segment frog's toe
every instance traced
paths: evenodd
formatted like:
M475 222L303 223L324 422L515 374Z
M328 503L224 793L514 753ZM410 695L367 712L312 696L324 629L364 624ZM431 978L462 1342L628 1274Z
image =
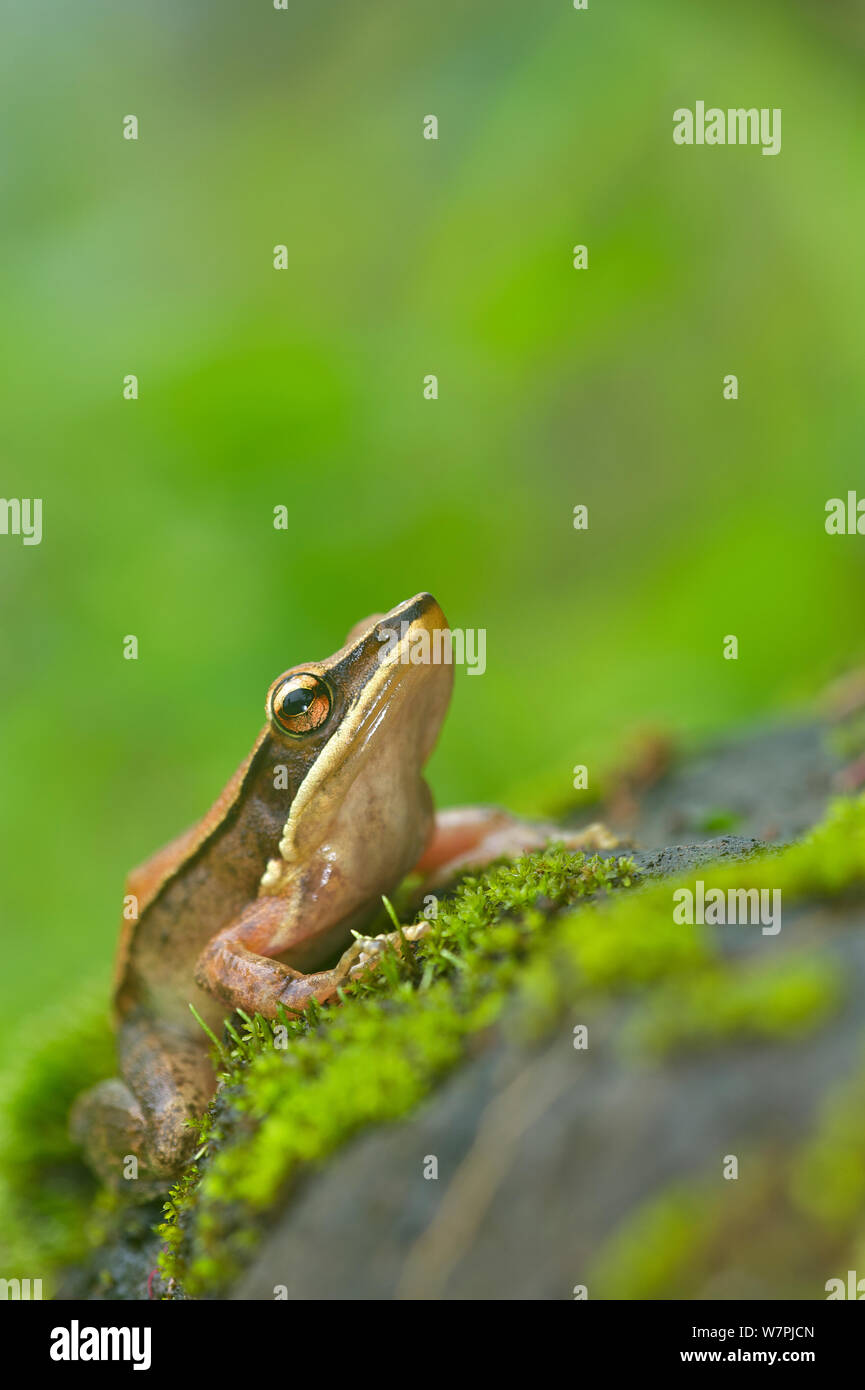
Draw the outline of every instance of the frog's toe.
M132 1093L120 1079L111 1079L100 1083L78 1097L72 1108L69 1127L71 1138L84 1149L88 1163L101 1179L114 1185L122 1179L124 1163L128 1156L136 1156L140 1150L144 1134L144 1117Z
M623 843L622 839L603 822L594 822L578 831L561 834L558 837L567 848L588 850L611 849L621 847Z
M402 952L403 937L408 943L414 943L422 939L431 930L432 922L424 921L403 927L400 931L394 931L380 934L375 937L362 937L357 939L354 944L341 958L340 967L347 967L349 978L356 979L374 967L388 951Z
M165 1191L169 1174L148 1149L147 1126L143 1112L132 1091L117 1077L98 1084L78 1097L72 1108L69 1127L71 1138L84 1149L88 1164L100 1179L112 1188L125 1191L135 1201L146 1201Z

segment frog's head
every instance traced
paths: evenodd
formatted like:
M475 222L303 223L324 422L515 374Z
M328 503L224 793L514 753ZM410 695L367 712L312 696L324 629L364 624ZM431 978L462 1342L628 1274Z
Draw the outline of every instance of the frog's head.
M366 919L421 856L432 829L432 800L420 773L434 746L448 705L453 681L445 616L433 597L423 593L354 627L345 645L329 659L296 667L277 677L267 693L266 710L272 755L287 766L292 795L276 856L270 860L261 882L261 893L281 896L298 921L288 930L293 942L321 947Z

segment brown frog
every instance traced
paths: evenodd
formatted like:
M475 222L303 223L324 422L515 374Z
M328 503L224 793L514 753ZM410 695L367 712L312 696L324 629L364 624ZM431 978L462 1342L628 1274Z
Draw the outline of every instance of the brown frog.
M116 1185L129 1175L129 1156L137 1159L138 1194L147 1195L179 1172L195 1147L196 1135L186 1122L204 1111L216 1085L206 1037L189 1005L218 1033L224 1017L237 1008L275 1018L281 1005L290 1013L333 998L340 987L372 965L383 941L351 940L379 911L382 899L414 868L436 884L453 869L544 845L556 827L528 825L492 808L465 808L436 818L422 769L434 746L451 696L453 666L412 662L418 638L446 630L446 618L431 595L422 594L353 628L344 646L329 659L295 666L274 680L266 697L266 723L251 751L204 819L129 875L117 962L114 1001L121 1078L104 1082L79 1097L72 1114L72 1131L100 1175ZM600 827L592 827L572 845L613 843Z

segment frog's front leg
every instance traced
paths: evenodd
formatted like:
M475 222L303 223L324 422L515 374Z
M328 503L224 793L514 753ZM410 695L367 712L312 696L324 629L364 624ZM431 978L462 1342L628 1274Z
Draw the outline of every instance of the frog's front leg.
M499 858L512 858L544 847L555 841L574 851L616 848L621 842L602 822L593 823L578 831L567 831L551 822L536 822L524 820L496 807L456 807L437 813L433 838L414 870L425 878L424 886L432 888L444 883L460 872L481 868Z
M85 1148L91 1166L108 1183L143 1198L165 1190L168 1180L180 1170L193 1152L197 1137L186 1121L203 1113L215 1087L215 1077L203 1034L202 1041L152 1019L145 1012L133 1012L121 1022L118 1032L118 1049L122 1077L102 1082L77 1098L70 1119L71 1136ZM128 1159L137 1159L137 1172L131 1182Z
M348 982L357 953L351 946L334 968L305 974L271 958L288 950L284 927L285 913L278 897L264 897L255 901L227 928L214 937L202 953L196 967L196 982L232 1010L241 1009L252 1014L257 1012L268 1018L276 1018L281 1004L288 1012L302 1012L313 999L322 1003L332 998L340 987Z

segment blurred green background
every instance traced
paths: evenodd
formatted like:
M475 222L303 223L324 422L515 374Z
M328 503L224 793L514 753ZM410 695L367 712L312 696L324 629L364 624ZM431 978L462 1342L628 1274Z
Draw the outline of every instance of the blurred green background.
M270 0L8 1L2 30L2 493L45 499L42 546L0 536L3 657L2 881L5 959L0 984L4 1030L110 972L124 871L203 813L256 736L267 683L289 664L330 654L357 618L430 588L455 626L488 629L488 672L480 679L458 672L454 705L429 773L440 801L497 800L534 812L568 800L574 762L602 770L635 727L658 723L689 737L795 705L862 654L863 540L824 534L824 503L862 480L863 159L863 9L853 4L594 1L579 14L568 0L321 3L274 11ZM674 147L671 112L700 98L710 104L783 108L783 152ZM739 662L720 659L724 634L739 635ZM590 531L573 531L573 505L589 505ZM589 245L589 271L571 268L574 243ZM722 400L725 373L740 377L739 402ZM124 374L140 377L140 400L122 400ZM289 245L290 270L273 271L274 244ZM138 143L120 138L127 113L140 117ZM440 400L423 400L424 374L439 375ZM290 531L272 529L273 506L289 506ZM421 138L425 114L439 116L438 143ZM127 633L139 636L139 661L121 658Z

